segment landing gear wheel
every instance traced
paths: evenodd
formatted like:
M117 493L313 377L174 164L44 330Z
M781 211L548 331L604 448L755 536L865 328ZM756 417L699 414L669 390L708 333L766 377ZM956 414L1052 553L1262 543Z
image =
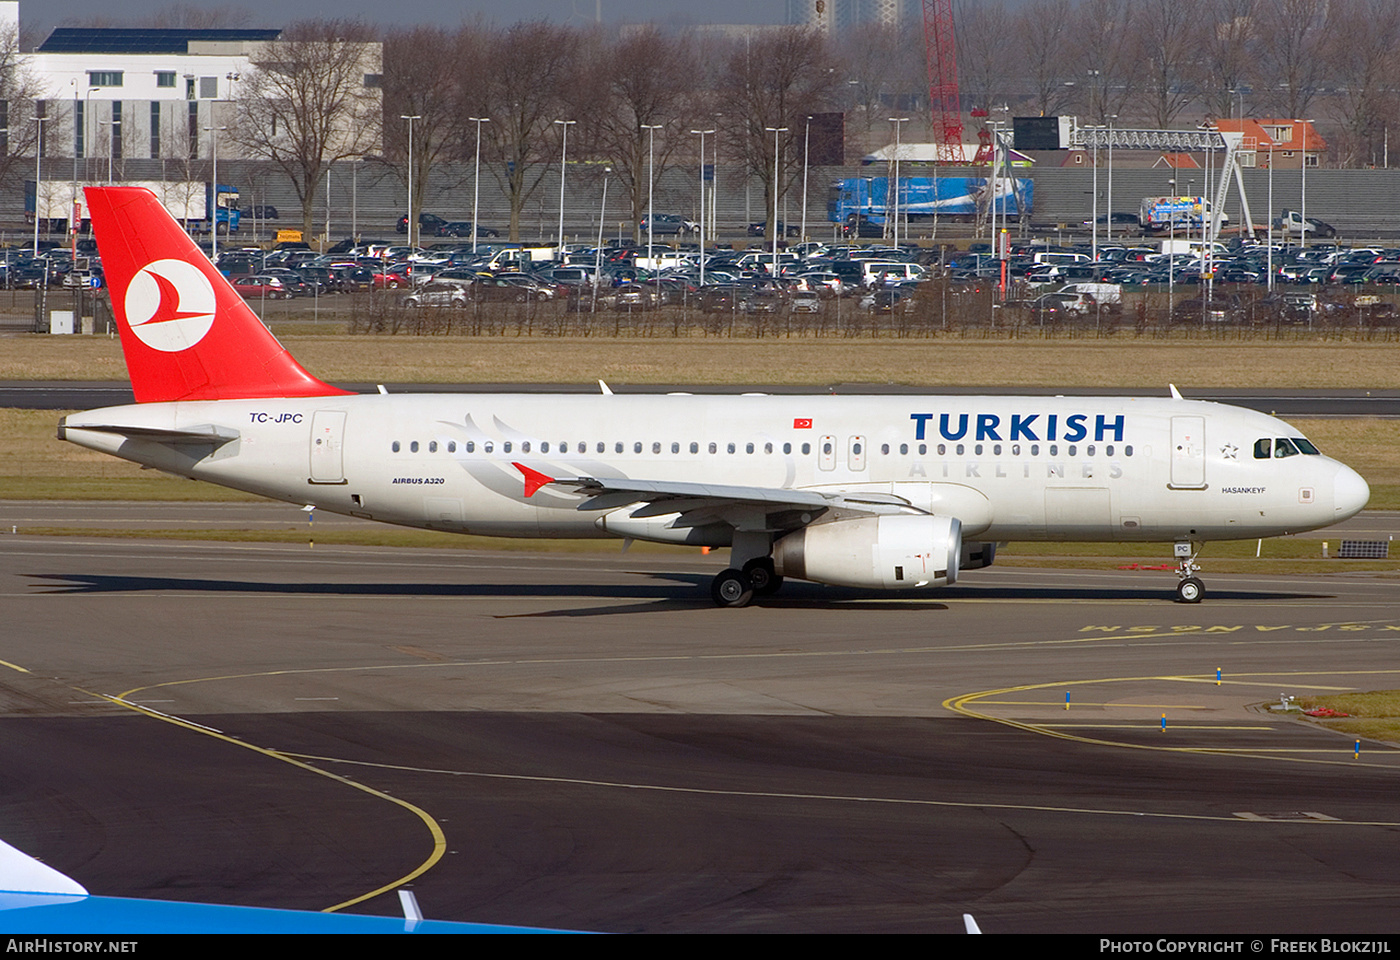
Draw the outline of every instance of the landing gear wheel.
M714 578L711 585L712 598L718 607L743 607L749 604L754 594L754 588L748 576L740 570L726 569Z
M1204 584L1199 578L1189 577L1178 582L1176 590L1178 601L1184 603L1200 603L1204 593Z
M764 557L751 560L744 564L743 572L750 580L754 596L763 597L776 593L782 584L783 578L775 572L772 558Z

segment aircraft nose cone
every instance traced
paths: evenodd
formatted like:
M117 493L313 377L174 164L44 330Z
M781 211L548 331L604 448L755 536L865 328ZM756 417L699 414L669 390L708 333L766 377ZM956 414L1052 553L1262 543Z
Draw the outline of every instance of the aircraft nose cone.
M1339 468L1334 484L1335 520L1340 521L1353 516L1362 510L1369 500L1370 490L1365 480L1355 471L1344 465Z

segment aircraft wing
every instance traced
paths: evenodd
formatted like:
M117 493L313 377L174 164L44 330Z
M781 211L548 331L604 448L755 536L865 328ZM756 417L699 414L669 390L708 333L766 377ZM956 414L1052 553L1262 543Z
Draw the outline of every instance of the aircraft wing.
M95 896L73 879L0 840L0 926L9 934L80 934L95 935L185 933L335 934L450 933L562 933L571 931L423 919L415 898L399 893L405 909L405 918Z
M761 512L770 516L788 514L787 520L776 523L781 528L793 529L805 525L830 510L840 510L851 515L923 513L901 497L889 494L833 491L822 492L798 489L622 478L554 478L519 463L513 464L525 478L525 494L527 498L546 485L572 490L584 496L578 510L606 510L641 503L645 505L630 514L635 519L681 513L685 519L684 525L716 520L724 521Z

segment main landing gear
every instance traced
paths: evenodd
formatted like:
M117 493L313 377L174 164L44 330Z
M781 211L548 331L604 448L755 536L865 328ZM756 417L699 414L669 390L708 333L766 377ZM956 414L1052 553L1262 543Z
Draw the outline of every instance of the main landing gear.
M753 598L769 596L777 592L784 579L778 575L771 555L772 537L765 532L735 531L731 547L730 567L716 576L711 585L711 594L716 605L722 607L746 607Z
M1179 580L1176 590L1177 601L1184 603L1199 603L1204 595L1204 583L1195 575L1200 569L1199 565L1194 561L1200 550L1191 542L1179 542L1175 544L1174 552L1179 561L1178 572Z
M783 583L783 577L777 574L771 557L753 558L744 564L742 570L730 568L723 571L714 578L711 585L711 594L716 605L722 607L742 607L748 605L754 597L765 597L776 593Z

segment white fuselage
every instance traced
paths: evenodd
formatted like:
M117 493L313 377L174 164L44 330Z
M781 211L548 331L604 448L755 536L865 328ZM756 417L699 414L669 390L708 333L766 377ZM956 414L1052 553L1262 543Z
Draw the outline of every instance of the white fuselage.
M554 478L595 477L884 494L900 497L919 510L958 518L968 540L1216 540L1273 536L1328 526L1359 511L1370 494L1363 480L1345 465L1317 454L1256 457L1257 442L1302 436L1284 422L1243 408L1177 399L1056 397L824 396L404 395L155 403L96 410L66 418L65 439L164 470L286 501L396 524L504 537L633 537L716 545L715 534L673 528L674 516L627 522L626 509L578 510L584 496L547 487L527 498L517 462ZM215 445L122 437L113 426L169 431L218 429L237 438Z

